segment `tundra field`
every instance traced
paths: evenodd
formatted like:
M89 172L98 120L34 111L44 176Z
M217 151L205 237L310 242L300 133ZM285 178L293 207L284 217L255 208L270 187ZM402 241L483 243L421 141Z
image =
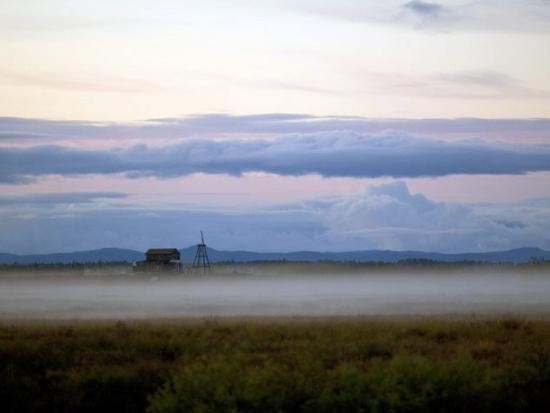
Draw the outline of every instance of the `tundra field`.
M327 412L550 412L550 274L546 263L518 265L411 265L303 264L220 265L213 274L132 274L127 267L43 268L19 272L6 268L0 275L0 398L3 412Z
M1 322L0 327L0 394L3 412L299 412L547 412L550 405L550 321L507 318L484 320L473 318L339 318L205 319L160 321Z

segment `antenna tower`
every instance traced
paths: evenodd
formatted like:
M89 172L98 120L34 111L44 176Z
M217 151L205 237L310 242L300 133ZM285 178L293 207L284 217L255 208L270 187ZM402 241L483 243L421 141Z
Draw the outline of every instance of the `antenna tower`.
M203 271L210 270L211 268L207 252L206 243L205 245L203 233L204 232L200 231L201 235L201 243L197 244L197 248L195 256L193 263L192 268L202 268Z

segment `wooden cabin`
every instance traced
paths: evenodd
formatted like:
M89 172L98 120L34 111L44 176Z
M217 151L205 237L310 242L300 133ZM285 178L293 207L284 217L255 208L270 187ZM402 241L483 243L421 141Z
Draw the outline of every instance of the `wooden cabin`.
M180 261L180 252L175 248L153 248L155 249L150 249L145 252L146 260L135 262L133 267L135 271L155 271L153 272L160 271L181 272L183 268L183 265Z
M170 261L180 261L180 253L177 249L173 248L159 248L157 249L150 249L146 251L146 261L152 263L166 263Z

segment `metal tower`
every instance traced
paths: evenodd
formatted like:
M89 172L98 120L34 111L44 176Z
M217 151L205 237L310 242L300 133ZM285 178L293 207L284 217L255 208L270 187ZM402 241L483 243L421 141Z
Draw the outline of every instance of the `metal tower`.
M204 232L200 231L201 235L201 243L197 244L197 248L195 256L193 263L192 268L202 268L203 271L210 270L211 268L207 252L206 243L205 245L203 233Z

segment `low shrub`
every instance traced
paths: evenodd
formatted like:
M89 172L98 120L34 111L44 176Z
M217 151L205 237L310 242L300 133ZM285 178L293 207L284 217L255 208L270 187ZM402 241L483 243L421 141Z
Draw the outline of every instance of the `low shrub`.
M387 321L354 319L310 320L278 319L269 321L233 321L209 320L202 322L135 322L94 324L77 322L72 325L40 324L0 325L0 397L3 412L92 412L103 411L160 413L165 412L207 413L212 412L312 413L369 412L550 412L550 321L503 320L488 321L402 320Z

